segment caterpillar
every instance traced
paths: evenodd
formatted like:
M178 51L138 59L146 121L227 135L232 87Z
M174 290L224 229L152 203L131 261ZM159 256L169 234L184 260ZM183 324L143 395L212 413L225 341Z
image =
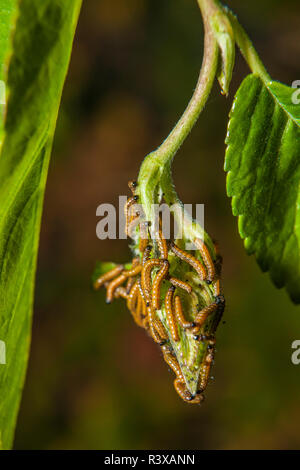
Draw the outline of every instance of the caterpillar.
M214 282L213 288L215 297L218 297L219 296L221 291L220 281L218 278L218 280Z
M211 304L204 308L199 312L197 314L194 320L194 321L196 325L195 329L192 331L195 333L202 327L209 315L210 315L217 311L218 305L216 302L211 303Z
M161 229L159 229L156 234L156 240L160 253L162 259L168 259L168 248L166 240L163 235Z
M207 354L205 358L204 364L201 366L199 378L198 389L199 387L198 393L202 393L206 388L208 384L211 367L214 357L214 348L212 348Z
M184 381L184 378L177 360L176 359L169 351L165 351L163 355L165 361L173 371L178 379L180 379L180 381Z
M153 282L152 289L152 305L154 310L156 310L160 309L160 294L161 284L162 282L166 277L168 273L169 267L169 263L165 258L162 262L162 266L156 275Z
M121 297L125 299L127 299L128 296L127 289L124 289L126 288L119 286L121 287L117 287L114 292L114 297L117 298Z
M161 261L157 259L150 259L145 262L141 275L141 285L147 301L150 301L151 297L151 272L154 267L158 267L161 265Z
M136 218L132 217L129 216L131 206L135 204L138 200L138 196L132 196L128 198L124 208L125 220L125 231L126 235L130 236L132 229L131 224L132 222L135 223Z
M147 304L147 310L149 325L151 335L155 342L159 344L159 345L163 345L167 339L167 335L164 330L163 326L160 321L155 319L155 313L149 301Z
M147 313L147 309L145 296L141 286L141 280L139 279L138 278L137 282L139 290L139 294L142 300L142 304L143 316L144 317L143 322L143 326L146 330L147 328L147 324L148 320Z
M195 269L199 276L201 280L205 280L206 278L206 271L204 267L200 261L196 259L193 255L189 254L183 250L182 250L173 242L171 242L170 246L173 253L177 256L184 261L188 263Z
M176 379L174 381L174 387L179 396L185 401L191 403L200 403L204 400L204 396L200 394L193 397L186 388L183 375L181 371L180 367L176 358L171 355L170 352L164 352L164 358L165 362L166 362L176 375Z
M143 253L142 260L142 266L144 266L147 261L148 261L152 250L152 246L151 245L147 245Z
M140 223L140 232L139 249L140 253L143 253L145 250L147 246L149 241L148 234L148 226L147 222L142 222L144 223Z
M128 186L131 191L133 195L135 195L135 191L137 187L137 182L135 181L129 181L128 184Z
M124 266L123 265L119 265L114 268L101 276L94 282L94 287L97 291L103 284L104 286L104 283L113 279L117 276L124 270Z
M195 396L191 395L191 394L186 388L186 387L185 383L178 378L174 380L174 386L176 391L181 398L186 402L195 404L199 404L204 400L204 396L201 392Z
M132 312L136 311L135 310L137 299L139 292L139 288L138 281L135 281L135 282L128 295L127 300L127 305L128 309Z
M135 320L138 325L138 326L143 327L143 317L142 319L143 311L143 300L140 294L138 292L137 299L136 310L134 314L133 315Z
M204 242L204 241L199 238L196 238L194 242L196 246L200 252L202 258L207 270L207 279L210 283L214 280L216 275L215 266L208 249Z
M170 330L171 336L176 343L179 339L178 329L174 315L173 306L173 297L175 289L175 288L176 287L172 286L168 289L165 299L165 308L167 319L167 320Z
M153 323L154 328L155 328L159 335L161 339L161 340L165 341L168 340L168 335L163 324L159 319L155 319Z
M122 274L116 278L109 283L107 287L106 299L106 303L111 303L113 299L115 289L123 284L127 278L126 275Z
M129 277L126 284L126 291L128 295L135 282L135 277Z
M168 279L173 286L178 287L184 290L190 294L192 293L192 287L186 282L181 280L174 277L169 277Z
M184 315L182 306L181 302L180 297L176 295L174 300L174 304L175 316L178 322L182 328L191 328L195 327L195 323L194 322L190 322L186 320Z
M139 264L133 267L129 270L123 272L124 276L129 277L133 277L137 275L141 272L142 268L142 265Z

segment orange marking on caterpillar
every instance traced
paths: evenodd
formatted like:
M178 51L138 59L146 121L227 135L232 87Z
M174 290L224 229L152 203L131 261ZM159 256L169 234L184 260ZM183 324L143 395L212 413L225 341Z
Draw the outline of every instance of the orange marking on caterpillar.
M176 317L178 322L182 328L191 328L195 327L195 324L196 323L187 321L184 315L181 301L179 296L175 296L174 305L175 313L175 317Z
M216 297L220 295L221 291L220 280L216 280L218 281L215 281L213 286L214 294Z
M145 262L145 263L142 270L141 277L141 284L146 300L146 301L150 301L151 295L151 272L154 267L159 267L161 264L161 260L157 259L150 259Z
M117 298L121 297L125 299L127 299L128 296L127 291L125 288L120 286L119 288L118 286L114 292L114 297Z
M155 319L153 323L153 325L160 337L162 341L168 340L168 335L163 324L159 319Z
M204 362L200 369L199 381L198 383L199 393L202 393L206 388L208 384L210 372L212 364L214 357L214 348L213 345L207 354Z
M130 291L127 298L127 306L129 310L133 313L135 312L136 306L137 297L139 293L138 281L136 281Z
M168 259L168 248L166 240L164 237L162 232L161 229L159 229L156 234L156 239L157 243L160 253L162 259Z
M110 282L107 287L106 300L107 303L111 303L113 299L114 293L115 290L124 283L127 278L124 274L122 274Z
M125 232L129 237L130 235L130 228L129 226L132 221L132 219L133 218L129 217L129 211L132 205L136 203L138 199L138 196L133 196L128 198L124 208L125 220Z
M143 320L142 316L143 308L143 300L140 294L138 294L137 299L136 311L135 312L133 315L135 322L139 325L137 326L143 327Z
M167 278L173 286L178 287L185 290L189 294L193 293L192 292L192 287L186 282L181 280L174 277Z
M136 276L140 273L142 269L142 265L139 264L127 271L124 271L123 274L127 277L132 277Z
M146 299L141 285L141 281L139 278L137 281L139 290L139 294L142 299L142 308L143 322L143 326L146 330L148 327L148 315L146 303Z
M142 254L148 245L149 240L148 233L148 223L146 222L144 222L140 224L140 235L139 246L139 250Z
M167 319L168 324L170 329L171 337L172 335L173 340L177 342L179 339L178 330L175 317L174 315L173 306L173 298L175 287L171 286L168 290L166 294L165 301L165 308Z
M171 249L174 254L184 261L185 261L189 264L195 269L199 276L201 280L205 280L206 278L206 271L204 267L200 261L196 259L193 255L189 254L183 250L181 250L173 241L171 244Z
M124 270L124 266L123 265L119 265L114 268L106 273L100 276L94 283L94 287L96 290L100 288L100 287L104 285L104 283L111 280L117 276Z
M126 291L128 295L130 291L136 281L134 277L129 277L131 278L128 278L126 285Z
M160 298L161 284L162 282L166 277L168 273L169 267L169 263L166 259L162 261L162 266L161 268L156 275L153 281L152 288L152 305L155 311L156 310L160 309Z
M160 321L155 318L155 313L150 304L151 303L148 303L147 308L147 316L149 324L150 333L152 337L155 342L161 345L164 344L164 343L167 338L168 337L164 337L164 328L162 331L160 327L161 326L163 327Z
M194 242L196 246L200 252L202 258L207 270L207 280L211 282L215 279L216 275L215 266L209 251L203 240L200 239L200 238L196 238Z
M142 265L143 267L148 260L149 260L152 249L153 248L149 245L147 245L143 253L142 260Z
M175 373L176 377L182 381L184 381L184 378L178 362L176 358L168 351L165 351L164 354L164 359L165 361L173 371Z
M130 277L129 276L126 286L127 295L129 293L131 289L135 282L135 280L134 276ZM131 269L135 268L138 264L139 266L139 258L134 258L132 261L132 267ZM125 271L124 274L127 274L128 277L128 273L132 270L127 270L129 271Z
M143 253L148 245L148 239L146 239L140 238L139 243L139 250L142 254Z
M177 393L185 402L192 404L199 404L204 400L204 396L202 394L198 394L194 396L186 389L186 387L185 383L178 378L174 380L174 386Z
M195 333L202 327L209 315L210 315L217 311L218 307L218 303L214 302L209 305L205 307L199 312L197 314L194 320L194 321L196 325L195 330L194 328L193 333Z

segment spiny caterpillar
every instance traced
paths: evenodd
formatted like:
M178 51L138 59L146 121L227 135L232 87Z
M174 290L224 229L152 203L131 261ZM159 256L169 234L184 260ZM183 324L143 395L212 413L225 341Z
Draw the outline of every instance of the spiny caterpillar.
M124 298L136 324L145 329L162 350L164 359L175 374L174 387L179 396L187 403L198 404L204 400L204 392L208 384L215 353L215 333L223 314L225 303L220 284L221 268L222 259L219 254L217 245L197 238L191 240L196 248L191 254L184 250L184 240L166 240L160 226L155 232L155 237L151 235L151 224L146 221L137 222L139 217L135 205L139 198L136 183L130 181L129 186L133 194L129 197L125 206L126 232L134 240L132 262L127 265L117 265L98 276L94 283L94 288L98 289L103 286L106 288L108 304L115 298Z

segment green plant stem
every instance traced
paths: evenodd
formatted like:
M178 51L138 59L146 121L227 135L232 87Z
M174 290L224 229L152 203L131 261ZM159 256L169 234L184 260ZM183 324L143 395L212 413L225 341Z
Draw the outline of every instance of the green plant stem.
M165 199L168 204L176 204L179 218L182 209L182 205L177 195L172 181L171 172L171 164L174 156L188 135L195 124L207 100L212 88L218 65L218 45L210 25L209 16L209 0L198 0L203 18L205 35L203 61L198 81L193 95L185 111L172 131L158 149L147 156L142 165L139 176L140 199L143 205L146 218L151 219L152 215L151 204L157 203L159 193L163 191Z
M184 229L184 233L191 239L199 236L200 228L203 236L202 229L185 213L183 206L176 192L172 179L171 167L174 156L192 129L205 105L210 94L218 70L219 46L212 24L213 20L225 23L229 20L233 31L235 40L251 70L262 79L264 83L268 83L270 78L251 41L233 13L227 8L222 6L219 0L197 0L202 15L204 26L204 53L202 65L195 91L185 111L172 131L158 149L148 155L142 164L138 180L138 194L143 207L146 219L151 221L155 219L153 205L160 203L162 196L171 208L180 230ZM209 238L205 233L205 237L210 244Z

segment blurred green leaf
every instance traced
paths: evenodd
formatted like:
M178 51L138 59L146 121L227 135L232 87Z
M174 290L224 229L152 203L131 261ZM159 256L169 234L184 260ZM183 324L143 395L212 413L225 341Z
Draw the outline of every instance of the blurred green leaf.
M255 254L258 263L263 271L269 271L274 284L279 288L285 286L292 300L296 303L300 303L300 196L299 188L300 180L300 105L293 104L293 94L296 90L276 82L265 84L256 75L249 75L243 82L236 95L231 112L226 142L227 146L225 162L225 169L228 173L227 178L227 193L232 199L233 214L239 217L239 233L245 241L245 248L249 254Z
M62 89L70 57L73 39L82 0L22 0L19 5L17 20L13 39L11 59L7 71L2 65L7 59L7 55L0 54L2 70L6 70L2 78L6 81L8 92L8 100L4 130L4 138L0 158L0 339L6 343L6 365L0 365L0 388L1 392L0 413L0 444L2 448L9 448L12 443L14 430L27 364L31 331L31 322L35 273L43 199L50 154ZM15 2L5 2L12 13L8 14L2 1L0 47L3 43L9 54L9 33L13 28L11 22L14 17L12 6Z

